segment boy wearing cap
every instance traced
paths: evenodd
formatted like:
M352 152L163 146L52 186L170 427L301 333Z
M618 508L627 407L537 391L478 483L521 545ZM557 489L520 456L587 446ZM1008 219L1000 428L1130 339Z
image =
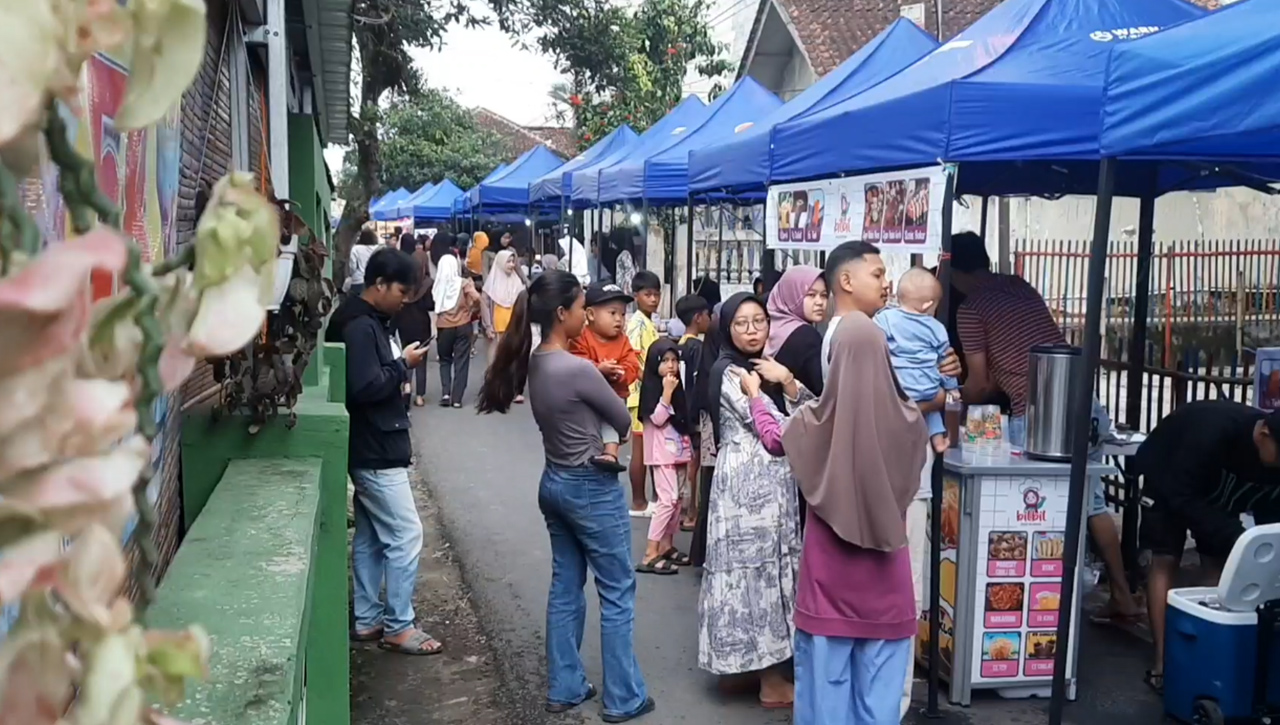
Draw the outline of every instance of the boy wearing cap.
M1248 405L1227 400L1203 400L1185 404L1160 421L1136 453L1135 468L1143 477L1142 508L1139 535L1140 547L1151 554L1147 602L1155 650L1154 668L1146 673L1145 682L1156 691L1163 688L1164 630L1168 591L1179 568L1189 532L1195 540L1204 573L1215 583L1237 539L1244 531L1241 514L1250 513L1258 524L1280 522L1280 411L1267 413Z
M634 300L615 284L596 283L589 286L585 294L587 325L581 336L571 342L570 353L592 362L622 399L626 400L633 383L639 380L641 370L638 356L625 332L626 308ZM618 462L619 436L610 425L601 425L601 435L604 445L604 452L591 460L594 466L610 472L620 473L627 469Z

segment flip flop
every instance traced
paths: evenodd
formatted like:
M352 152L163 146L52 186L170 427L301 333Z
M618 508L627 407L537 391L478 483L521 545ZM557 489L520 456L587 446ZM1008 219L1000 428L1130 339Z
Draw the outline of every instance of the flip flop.
M648 697L645 702L638 710L631 714L625 715L616 715L608 713L602 713L602 719L604 723L624 723L633 720L650 713L656 709L656 702L652 697Z
M567 712L596 697L598 693L594 685L588 683L588 689L583 699L576 703L559 703L547 702L544 706L545 711L552 714L561 714Z
M641 573L660 575L664 576L671 575L675 575L680 572L671 561L660 556L660 557L641 563L636 566L636 572Z
M1156 694L1163 695L1163 674L1147 670L1144 674L1143 680L1144 684L1154 691Z
M682 522L680 525L680 530L683 532L692 532L696 531L696 524L686 524Z
M361 632L355 629L351 630L349 637L352 642L364 643L378 641L384 636L384 628L378 627L365 632Z
M688 554L679 551L674 547L661 554L661 558L666 560L679 567L690 566L692 562Z
M769 710L780 709L792 709L794 705L794 702L775 701L770 701L760 700L760 706L765 709Z
M607 456L601 455L591 459L592 465L597 468L615 474L627 471L627 467L619 462L615 459Z
M379 648L387 651L410 656L431 656L441 654L444 650L444 645L428 634L420 630L416 630L406 641L399 643L389 642L384 638L378 643ZM437 648L423 647L435 641Z

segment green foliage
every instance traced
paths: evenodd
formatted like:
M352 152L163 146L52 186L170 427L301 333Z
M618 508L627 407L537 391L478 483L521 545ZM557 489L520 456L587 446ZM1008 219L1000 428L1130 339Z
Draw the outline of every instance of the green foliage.
M386 112L381 135L381 186L386 189L403 188L414 189L428 181L437 182L448 177L465 190L474 185L501 163L512 159L504 140L496 133L478 126L471 113L439 89L427 87L411 97L397 97Z
M720 56L726 48L712 39L707 17L707 0L645 0L633 10L610 0L524 0L522 20L542 29L534 44L555 60L558 69L570 78L566 88L552 88L552 102L564 99L558 110L564 118L571 118L583 149L625 122L640 132L667 113L684 96L684 82L690 68L708 79L729 71L729 62Z

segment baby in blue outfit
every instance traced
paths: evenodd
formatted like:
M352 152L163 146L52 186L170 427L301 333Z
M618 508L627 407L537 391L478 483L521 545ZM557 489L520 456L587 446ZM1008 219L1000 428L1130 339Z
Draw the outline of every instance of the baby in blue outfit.
M884 308L873 319L886 334L892 365L903 391L916 402L935 400L940 390L957 391L959 386L957 379L940 374L938 366L950 346L949 338L945 326L933 316L940 302L942 292L941 285L931 272L921 267L913 267L902 276L898 284L898 307ZM925 415L934 449L939 454L947 449L949 443L942 414L937 411ZM952 391L948 397L957 396Z

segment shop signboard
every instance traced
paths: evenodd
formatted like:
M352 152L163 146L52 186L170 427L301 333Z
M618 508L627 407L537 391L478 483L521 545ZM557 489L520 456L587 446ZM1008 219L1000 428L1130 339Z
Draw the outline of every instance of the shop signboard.
M770 186L765 217L767 248L774 249L826 251L846 241L863 240L889 251L912 253L937 253L941 251L941 215L945 184L944 167L939 166L903 171Z

